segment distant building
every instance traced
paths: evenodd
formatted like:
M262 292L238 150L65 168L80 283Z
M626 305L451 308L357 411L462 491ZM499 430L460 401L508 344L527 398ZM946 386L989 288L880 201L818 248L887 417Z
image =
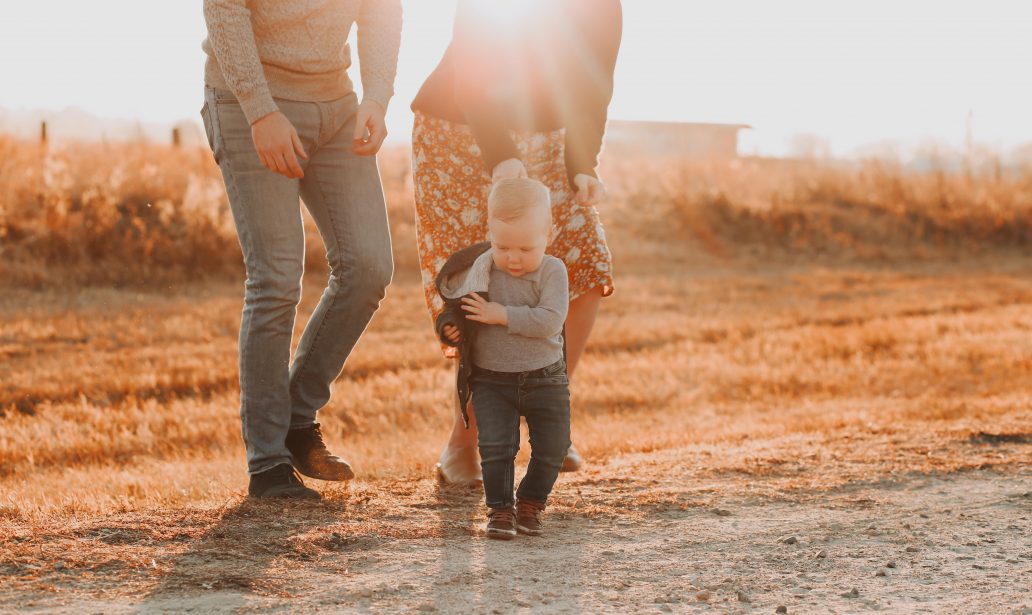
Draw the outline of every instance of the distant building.
M674 155L702 158L729 159L738 157L738 134L740 130L752 128L745 124L695 123L611 120L607 124L606 144L655 154Z

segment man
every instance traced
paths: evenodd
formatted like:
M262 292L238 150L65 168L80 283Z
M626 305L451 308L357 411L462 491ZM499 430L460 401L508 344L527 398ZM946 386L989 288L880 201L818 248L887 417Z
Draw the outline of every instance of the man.
M326 449L315 414L330 398L330 387L385 294L393 272L389 227L375 156L386 135L383 115L393 92L401 30L401 0L203 0L207 23L204 122L209 142L224 179L247 271L239 343L242 435L246 446L251 497L320 498L319 493L305 486L298 473L324 480L342 481L354 477L349 464ZM291 336L300 295L304 258L304 239L299 196L309 210L326 245L330 271L328 284L302 335L292 364L290 360ZM351 62L347 38L352 24L357 24L363 98L360 105L347 72Z

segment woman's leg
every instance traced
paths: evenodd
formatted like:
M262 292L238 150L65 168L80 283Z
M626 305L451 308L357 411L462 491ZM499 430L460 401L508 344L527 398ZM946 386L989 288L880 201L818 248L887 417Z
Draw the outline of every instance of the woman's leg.
M566 323L567 367L568 376L572 377L585 348L596 319L603 294L603 288L597 286L570 302Z
M467 409L469 429L464 424L458 401L458 395L453 386L454 397L452 405L454 409L452 432L436 466L438 479L443 483L473 486L482 482L482 472L478 450L478 434L475 416L471 400ZM456 370L459 362L456 361Z

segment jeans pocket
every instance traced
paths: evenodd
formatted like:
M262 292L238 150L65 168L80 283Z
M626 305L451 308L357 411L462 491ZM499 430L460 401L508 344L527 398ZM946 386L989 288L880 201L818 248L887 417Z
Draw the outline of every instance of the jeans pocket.
M537 388L568 387L569 385L569 381L568 376L564 373L528 379L525 386Z
M202 107L201 112L202 121L204 126L206 139L213 154L214 161L218 164L221 157L220 152L221 148L218 146L217 131L217 127L214 120L211 107L207 97Z

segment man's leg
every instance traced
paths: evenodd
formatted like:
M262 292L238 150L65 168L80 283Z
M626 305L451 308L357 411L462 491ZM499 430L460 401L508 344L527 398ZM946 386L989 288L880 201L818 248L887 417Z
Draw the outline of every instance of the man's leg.
M211 145L223 175L247 271L244 303L239 336L239 355L242 433L246 448L249 473L256 474L291 461L284 442L290 423L290 402L288 370L292 330L300 293L304 254L304 240L298 195L298 181L273 172L262 165L254 148L249 123L231 93L207 89L204 117ZM281 102L281 107L307 144L315 127L315 110L300 103Z
M310 157L300 184L301 195L318 227L326 247L330 270L328 284L301 337L290 372L290 429L302 429L315 425L316 413L329 401L331 384L341 372L347 358L382 300L393 273L393 264L385 201L375 158L356 156L351 150L356 99L352 96L332 103L321 103L324 138Z

